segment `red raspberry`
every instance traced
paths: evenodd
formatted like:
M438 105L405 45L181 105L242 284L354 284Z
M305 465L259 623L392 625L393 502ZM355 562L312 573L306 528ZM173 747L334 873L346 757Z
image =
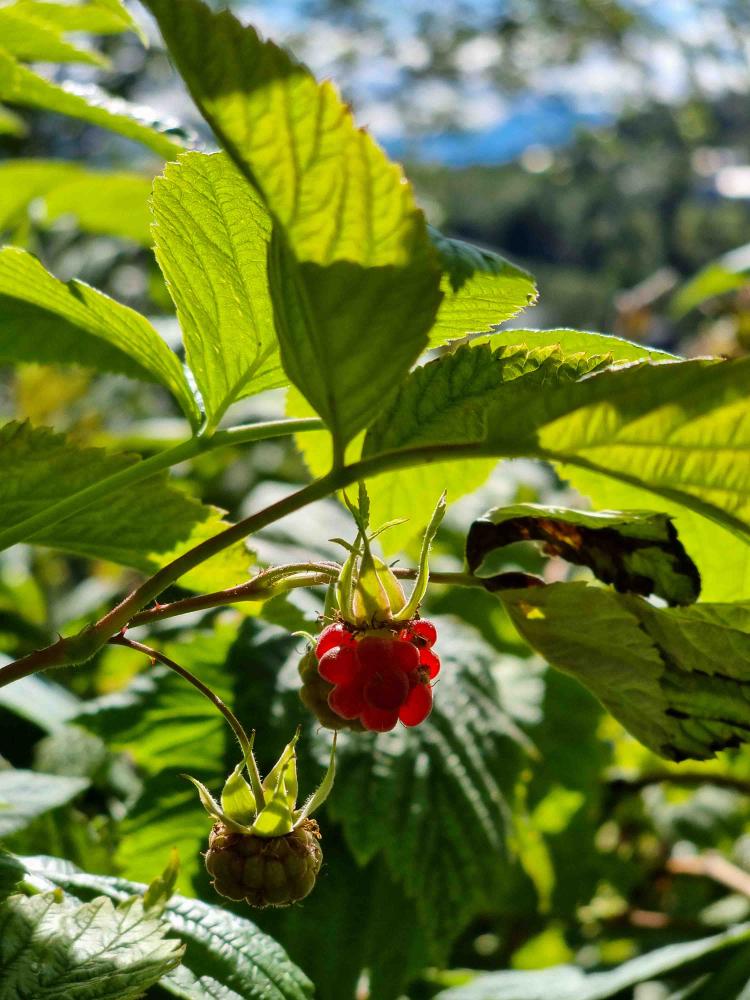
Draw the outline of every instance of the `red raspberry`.
M342 623L338 622L325 628L319 637L316 647L316 653L319 659L328 651L337 646L350 646L354 644L354 635Z
M400 718L405 725L416 725L428 715L433 702L429 682L440 670L439 659L429 647L434 640L435 630L431 623L419 620L413 624L421 626L421 635L414 635L409 626L397 634L385 632L360 634L360 639L342 623L329 626L320 636L316 649L318 672L321 679L334 686L328 695L328 708L339 717L348 720L358 720L365 729L381 732L393 729Z
M358 669L357 652L352 646L335 646L330 648L319 658L318 671L323 678L333 684L346 684L356 673Z
M336 685L328 697L328 704L332 710L345 719L354 719L359 717L364 709L365 705L361 684L356 680L351 683Z
M419 662L419 652L412 644L401 639L376 636L366 636L357 644L357 654L361 665L367 671L374 671L388 666L407 672L417 669Z
M427 684L418 683L411 690L405 702L399 712L399 719L406 726L410 727L418 725L426 719L432 708L432 688Z
M316 717L320 724L329 729L336 730L347 729L357 731L362 731L363 727L358 718L347 720L331 709L328 703L328 697L335 687L320 675L318 667L318 660L314 649L310 649L303 656L298 666L299 673L302 684L299 694L303 703Z
M372 672L364 685L363 694L365 701L370 707L382 710L397 712L408 696L410 687L406 674L398 669L385 668Z
M409 634L408 638L422 640L418 645L425 644L430 648L436 642L437 636L437 632L433 623L425 619L416 619L410 623L407 630Z
M432 649L425 647L419 651L419 660L420 666L426 669L430 680L433 680L438 674L440 670L440 659Z
M384 732L392 730L396 725L399 719L399 710L380 709L370 705L366 705L360 717L361 721L366 730L377 732Z

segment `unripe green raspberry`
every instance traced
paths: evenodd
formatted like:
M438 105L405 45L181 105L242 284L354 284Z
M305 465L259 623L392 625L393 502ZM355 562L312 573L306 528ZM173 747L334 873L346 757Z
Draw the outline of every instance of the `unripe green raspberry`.
M306 708L314 714L323 727L333 730L340 730L345 729L361 732L364 728L358 719L348 720L341 717L329 707L328 697L335 686L322 678L318 670L318 659L314 648L310 648L301 659L298 668L299 675L303 683L299 693L301 699Z
M320 835L317 822L308 819L289 834L277 837L264 837L230 831L223 823L217 821L211 833L205 863L216 891L227 898L238 901L243 900L254 907L285 906L303 899L313 888L322 863L322 851L319 844Z

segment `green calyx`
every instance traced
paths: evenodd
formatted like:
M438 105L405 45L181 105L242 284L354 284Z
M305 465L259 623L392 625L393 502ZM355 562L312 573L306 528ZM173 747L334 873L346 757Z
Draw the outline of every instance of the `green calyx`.
M409 621L415 615L426 592L429 579L428 557L431 544L445 513L446 505L446 493L441 494L423 538L418 574L412 593L407 600L399 581L384 561L372 553L370 542L383 531L402 521L392 521L373 531L369 531L369 502L364 484L360 484L358 506L345 499L358 527L358 533L354 546L335 538L348 549L349 555L342 567L335 589L340 614L345 621L357 627L370 629Z
M326 799L332 790L335 773L335 755L336 737L334 733L329 766L319 787L306 801L301 808L297 808L298 785L295 747L299 737L299 729L259 787L253 777L257 772L253 761L248 761L247 753L226 780L219 803L201 782L191 776L185 775L197 788L202 805L215 822L221 822L231 832L270 838L284 836L299 828ZM246 779L244 774L246 770L252 781Z

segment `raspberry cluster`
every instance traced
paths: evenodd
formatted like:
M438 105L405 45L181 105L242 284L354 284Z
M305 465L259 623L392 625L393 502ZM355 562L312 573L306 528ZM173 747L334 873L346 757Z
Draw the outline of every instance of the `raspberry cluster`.
M356 631L340 621L329 626L320 634L315 650L319 675L333 687L328 696L328 706L338 716L347 720L358 720L366 730L381 732L392 730L399 720L406 726L417 726L428 716L432 707L432 682L440 671L440 662L432 647L436 639L436 630L432 623L423 619L413 619L397 632L385 629Z

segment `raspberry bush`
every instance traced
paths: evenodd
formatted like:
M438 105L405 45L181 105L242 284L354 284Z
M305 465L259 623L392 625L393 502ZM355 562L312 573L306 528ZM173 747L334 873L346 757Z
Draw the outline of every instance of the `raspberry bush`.
M537 299L533 278L496 254L443 235L429 224L401 167L391 162L332 87L232 15L197 0L145 0L172 64L220 149L213 153L181 127L37 74L37 62L103 62L77 35L129 33L139 25L117 0L55 5L27 0L0 7L0 100L77 119L148 147L158 175L26 159L3 176L11 243L0 250L0 357L12 366L19 416L0 427L0 641L6 654L0 668L0 998L210 996L393 1000L400 996L613 996L657 978L664 996L742 997L748 992L747 925L739 919L745 883L746 746L750 723L748 359L684 359L604 334L499 328ZM148 317L83 281L58 279L76 258L44 233L39 200L69 205L84 255L102 253L101 233L151 252L150 311L171 309L182 340L175 351ZM685 877L704 879L704 894L683 891Z

